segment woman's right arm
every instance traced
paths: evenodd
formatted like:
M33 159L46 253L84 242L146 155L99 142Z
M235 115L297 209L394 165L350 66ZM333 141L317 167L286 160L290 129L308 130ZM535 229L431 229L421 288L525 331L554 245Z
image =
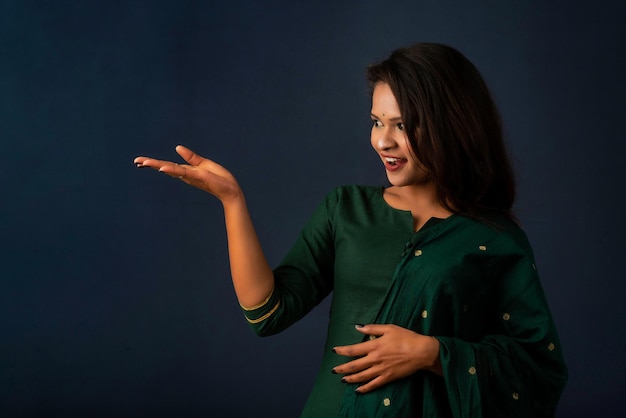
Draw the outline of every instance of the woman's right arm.
M177 164L173 162L153 159L146 157L137 157L134 161L137 167L147 167L152 168L216 196L223 205L226 225L231 273L234 287L240 304L245 307L257 306L267 299L274 287L274 278L272 270L267 262L260 244L249 213L242 190L234 177L230 172L220 165L199 155L187 148L179 145L175 148L177 152L188 164Z

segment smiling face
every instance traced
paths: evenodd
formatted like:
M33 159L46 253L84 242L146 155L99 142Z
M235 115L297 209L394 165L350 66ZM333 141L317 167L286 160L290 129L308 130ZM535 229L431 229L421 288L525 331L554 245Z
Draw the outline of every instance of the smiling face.
M385 167L388 179L391 184L398 187L428 183L429 176L419 164L415 155L411 149L397 101L388 83L378 82L373 89L371 116L372 120L371 141L372 146L379 155Z

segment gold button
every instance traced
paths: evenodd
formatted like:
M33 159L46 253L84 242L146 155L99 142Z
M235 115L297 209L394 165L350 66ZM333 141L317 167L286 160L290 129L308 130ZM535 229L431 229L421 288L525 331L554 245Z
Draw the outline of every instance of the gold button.
M504 319L502 320L508 321L510 318L511 317L509 313L504 313L502 317Z
M487 249L487 247L483 245L481 245L480 247L479 245L479 250L484 251L488 250Z
M468 370L469 374L474 375L476 374L476 368L472 366L472 368L471 366Z
M423 250L419 249L415 251L415 256L420 256L422 255L422 251Z
M422 317L422 318L426 319L428 317L428 313L427 310L423 310L421 315Z
M555 348L555 344L551 342L548 346L548 350L551 351L553 351Z
M383 401L384 406L386 407L390 406L391 402L389 398L385 398Z
M513 392L512 396L514 400L518 400L519 398L519 394L517 392Z

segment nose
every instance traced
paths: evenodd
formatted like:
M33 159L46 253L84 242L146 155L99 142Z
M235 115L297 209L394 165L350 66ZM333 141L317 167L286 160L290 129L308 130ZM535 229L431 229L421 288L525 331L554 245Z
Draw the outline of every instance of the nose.
M381 151L386 150L392 149L397 145L395 140L393 137L392 133L389 128L382 129L376 130L372 132L373 138L373 142L377 150Z

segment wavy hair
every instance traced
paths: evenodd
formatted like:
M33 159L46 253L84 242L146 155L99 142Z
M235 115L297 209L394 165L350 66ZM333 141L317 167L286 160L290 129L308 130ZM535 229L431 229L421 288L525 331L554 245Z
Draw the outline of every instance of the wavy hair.
M484 218L487 214L496 212L515 220L511 210L515 197L515 179L503 136L501 118L487 85L478 70L463 54L449 46L433 43L421 43L408 47L395 50L387 59L367 67L367 79L372 92L377 83L388 83L398 103L410 145L417 161L426 171L436 187L439 202L448 210L475 218Z

